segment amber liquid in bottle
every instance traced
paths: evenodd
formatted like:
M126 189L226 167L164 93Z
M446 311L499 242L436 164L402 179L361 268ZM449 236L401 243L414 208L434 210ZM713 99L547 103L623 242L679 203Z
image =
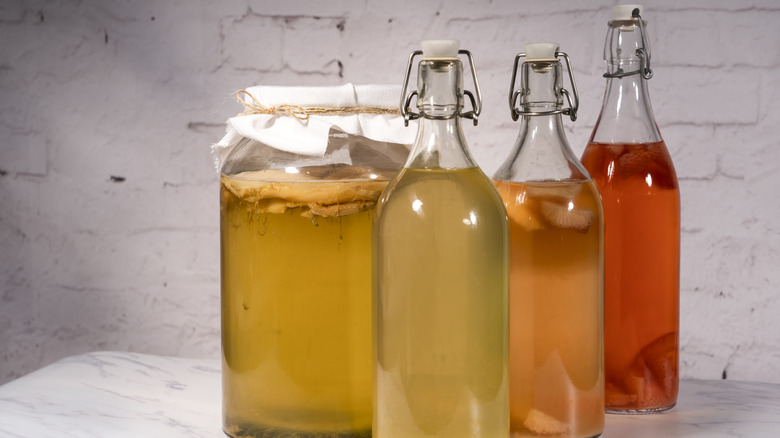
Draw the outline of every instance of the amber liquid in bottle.
M375 222L376 244L383 251L375 257L376 287L383 292L375 304L376 324L383 338L377 349L376 384L382 395L377 400L375 437L483 437L498 438L507 436L507 349L506 338L507 238L506 217L497 193L481 170L475 167L467 169L403 169L379 201L378 214L381 220Z
M510 230L510 407L512 437L554 436L559 437L591 437L599 435L604 428L601 332L602 321L601 292L602 263L600 257L603 231L599 195L593 181L589 179L516 183L493 180L506 206Z
M678 330L679 260L674 254L679 254L680 238L680 208L678 183L670 156L663 141L644 144L619 144L588 143L581 160L598 185L601 194L607 226L605 237L605 376L606 381L605 404L608 409L635 411L649 411L671 407L676 403L678 388L678 360L679 334Z

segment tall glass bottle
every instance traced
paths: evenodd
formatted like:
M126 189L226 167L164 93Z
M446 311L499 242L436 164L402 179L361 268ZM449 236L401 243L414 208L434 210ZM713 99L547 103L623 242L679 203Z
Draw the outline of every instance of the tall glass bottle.
M650 51L639 4L613 7L613 19L609 22L604 54L607 65L607 83L601 113L581 160L598 185L603 200L607 229L605 237L605 366L607 411L619 413L643 413L667 410L675 405L678 391L680 208L678 183L672 161L655 121L649 98L647 80L651 78Z
M373 437L377 438L394 437L507 437L509 432L508 415L507 336L508 252L506 213L496 190L469 154L460 123L461 116L477 120L480 101L468 92L475 110L462 114L464 96L461 61L457 57L460 52L468 55L475 84L476 78L470 53L458 50L458 41L426 41L409 59L406 84L416 55L422 54L418 75L418 90L402 101L402 113L408 118L419 118L418 134L409 157L403 168L390 182L378 201L374 225L374 259L375 365ZM413 95L418 95L419 114L411 113L408 106Z
M594 182L570 149L563 130L562 114L569 114L572 120L576 119L577 95L567 55L558 51L557 43L535 43L526 45L526 52L516 56L510 92L510 103L513 119L521 118L520 132L514 149L493 177L509 216L510 252L510 420L512 437L551 436L584 438L599 436L604 429L603 318L603 223L601 201ZM562 67L559 57L566 59L572 86L572 93L562 88ZM515 80L520 59L525 56L520 75L521 88L515 92ZM568 101L568 108L563 107L564 96ZM515 106L519 98L520 110Z

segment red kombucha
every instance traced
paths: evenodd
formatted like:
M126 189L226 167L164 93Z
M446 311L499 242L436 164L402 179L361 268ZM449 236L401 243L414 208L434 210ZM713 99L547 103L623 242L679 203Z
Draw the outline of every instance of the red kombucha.
M607 410L613 412L649 412L669 409L676 403L678 388L680 205L678 183L671 159L663 141L643 144L616 144L588 143L581 161L597 184L602 197L606 228L605 233L604 347L605 353L605 402Z

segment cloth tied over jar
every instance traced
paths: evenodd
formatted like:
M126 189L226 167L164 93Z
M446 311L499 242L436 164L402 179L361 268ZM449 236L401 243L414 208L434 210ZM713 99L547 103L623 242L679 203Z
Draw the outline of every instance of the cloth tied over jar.
M327 152L329 135L335 130L347 134L362 136L375 141L399 144L412 144L417 129L405 126L398 107L401 90L401 86L389 85L360 85L347 84L339 86L319 87L267 86L254 86L238 92L238 98L246 111L227 120L227 133L220 141L211 147L218 171L230 153L243 139L250 139L279 150L305 156L321 157Z

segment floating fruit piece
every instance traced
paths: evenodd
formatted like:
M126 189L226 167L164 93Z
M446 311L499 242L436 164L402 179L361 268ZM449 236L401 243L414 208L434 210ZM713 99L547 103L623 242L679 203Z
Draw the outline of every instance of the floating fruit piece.
M627 152L627 145L619 143L598 143L598 145L603 147L609 153L611 157L617 157L622 154Z
M567 433L569 430L569 425L560 421L555 418L536 409L531 409L523 424L524 427L533 433L539 435L561 435Z
M638 397L637 394L630 394L625 391L628 391L612 383L608 382L606 383L605 400L605 404L611 408L616 408L629 409L633 406L637 406L637 401ZM620 382L625 384L627 382Z
M533 211L527 205L521 204L515 204L508 211L512 214L508 214L508 218L511 223L517 224L527 231L532 231L544 229L543 223L535 216Z
M625 179L636 177L644 178L650 184L656 185L663 188L674 188L676 185L674 181L674 176L671 172L671 158L663 146L663 143L651 143L653 144L632 145L628 145L624 148L622 153L616 160L616 174Z
M564 201L569 201L578 195L582 188L582 184L557 184L557 180L556 182L542 185L529 185L526 190L526 195L532 199Z
M617 158L617 162L616 173L622 177L627 179L640 174L644 171L649 158L648 149L645 147L639 145L635 146L628 146L624 148L624 152Z
M498 182L496 188L504 201L504 205L507 211L510 223L518 225L528 231L534 231L543 229L544 225L538 217L538 213L535 213L534 210L527 205L528 196L526 192L528 188L518 190L512 189L510 185Z
M665 407L677 398L674 393L676 376L674 371L677 365L677 338L676 333L670 332L658 338L641 350L634 366L643 366L649 369L650 373L645 372L646 380L644 393L640 392L640 397L646 397L639 402L644 406Z
M620 406L624 409L637 409L646 410L667 407L668 396L664 394L664 389L653 382L652 378L648 379L640 376L630 376L625 381L626 387L634 394L636 394L636 399L632 404Z
M580 209L570 208L569 205L561 205L551 202L541 201L541 212L545 219L552 225L561 228L574 229L580 232L587 232L595 217L594 212L588 209Z

